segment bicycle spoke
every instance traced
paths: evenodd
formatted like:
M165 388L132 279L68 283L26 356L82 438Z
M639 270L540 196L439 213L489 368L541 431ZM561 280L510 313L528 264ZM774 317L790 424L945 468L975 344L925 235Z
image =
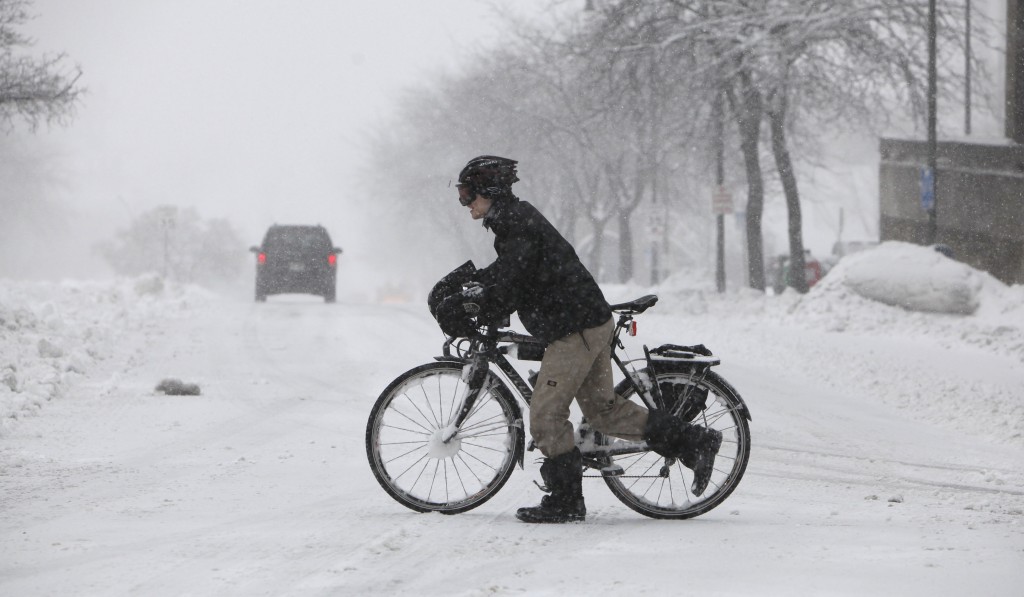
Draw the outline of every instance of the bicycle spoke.
M414 452L415 452L425 446L427 444L421 444L421 446L412 449L399 455L384 461L386 465L387 464Z
M427 394L424 385L419 386L421 392L422 392L428 409L433 420L436 429L442 427L440 423L437 418L437 416L433 409L430 398Z
M473 454L469 452L465 452L466 455L472 458L493 471L498 471L495 467L484 461L479 458Z
M475 439L489 437L507 437L509 434L507 430L507 426L503 424L501 428L504 431L497 431L497 430L493 433L476 433L469 437Z
M415 461L407 467L405 471L404 471L394 478L396 480L402 477L405 473L409 471L420 462L427 458L426 454ZM419 478L422 474L422 470L413 483L412 487L415 487L416 483L418 482ZM425 468L429 463L429 459L424 464Z
M402 395L406 400L417 412L423 419L426 423L425 426L418 423L417 424L424 427L424 429L429 429L430 422L430 418L425 415L415 401L407 394L403 393ZM396 405L395 408L391 409L401 414ZM423 386L420 386L421 391ZM436 420L435 423L436 426Z
M484 486L485 484L480 478L469 464L463 459L461 454L458 455L458 460L463 463L469 473L473 475L473 476L481 486Z
M476 444L470 443L464 441L462 445L467 445L485 450L492 451L498 453L504 453L507 451Z
M473 433L467 434L463 434L461 429L459 435L460 438L470 438L479 437L483 434L488 434L497 430L507 428L508 424L504 420L490 425L488 427L477 430Z
M671 497L671 477L669 477L666 483L663 479L662 483L659 483L658 492L657 498L653 501L657 504L661 504L661 498L667 484L669 487L669 492Z
M689 497L693 495L689 484L685 483L685 471L689 471L685 467L681 462L677 462L675 465L678 471L680 479L683 483L683 495L686 499L686 503L693 502Z
M446 503L451 501L450 497L448 479L448 463L446 458L443 463L444 469L444 479L445 499Z
M418 431L395 426L396 425L383 424L380 429L393 429L397 430L402 431L416 435L420 435L429 436L430 432L425 433Z
M400 441L382 442L378 445L383 446L388 446L409 444L426 445L426 442L421 440L419 441L412 440L410 441Z
M449 415L447 419L443 418L441 419L446 421L446 426L452 423L456 414L458 392L459 386L457 383L455 386L455 390L452 394L449 403ZM443 398L441 390L439 389L438 394Z
M636 484L639 480L647 475L654 467L658 465L658 461L655 459L647 469L640 473L637 479L632 483L631 487Z
M406 419L411 423L419 427L428 435L434 431L434 430L427 427L414 420L407 415L403 412L396 409L391 409L398 415ZM419 433L414 431L409 431L413 433Z
M464 425L460 428L460 432L471 431L476 429L484 425L490 424L491 421L504 418L504 414L502 411L491 416L472 423L468 425ZM467 421L469 421L471 417L467 417Z
M457 465L457 461L453 459L452 462L452 467L458 480L459 484L462 489L463 495L466 496L471 495L466 487L461 475L459 472Z
M433 494L435 483L436 485L438 469L440 465L440 461L434 458L434 468L433 473L430 480L430 484L428 488L427 499L430 499Z

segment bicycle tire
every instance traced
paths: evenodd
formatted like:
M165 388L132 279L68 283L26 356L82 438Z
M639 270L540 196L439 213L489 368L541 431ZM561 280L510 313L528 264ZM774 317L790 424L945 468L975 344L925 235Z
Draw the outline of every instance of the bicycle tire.
M523 426L519 408L509 390L492 375L456 437L446 445L439 440L440 434L460 406L460 398L467 386L462 379L462 366L458 363L438 362L418 366L400 375L381 394L370 412L365 438L367 455L371 469L383 489L395 500L414 511L458 514L479 506L495 495L508 480L516 464L522 460Z
M708 398L703 408L694 409L691 423L711 427L723 432L723 442L716 458L713 476L704 495L694 496L691 492L692 472L677 461L667 467L667 459L652 451L611 457L611 461L623 468L623 476L605 476L604 480L614 495L632 510L649 517L660 519L689 519L703 514L723 503L736 488L746 469L750 454L751 443L747 409L736 390L721 377L710 371L699 381L689 379L691 370L684 366L658 373L657 380L664 393L667 383L676 388L691 385L708 390ZM632 386L624 381L615 389L619 395L629 399L638 400ZM661 476L666 466L668 475Z

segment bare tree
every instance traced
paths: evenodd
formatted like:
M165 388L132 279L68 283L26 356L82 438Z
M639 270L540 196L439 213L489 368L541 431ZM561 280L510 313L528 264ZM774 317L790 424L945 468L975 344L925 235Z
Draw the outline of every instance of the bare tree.
M896 111L920 117L924 103L927 54L924 50L927 4L926 0L657 0L650 2L608 0L598 3L600 18L599 34L606 49L625 56L659 56L677 63L679 76L688 78L691 85L715 91L704 96L710 102L720 92L726 93L737 126L748 182L747 226L749 283L753 288L765 288L761 232L764 184L760 155L762 122L768 120L772 151L788 207L792 286L806 290L803 274L802 221L797 180L790 151L790 132L798 120L826 120L825 113L832 117L832 127L862 126L865 119ZM962 8L943 2L939 8L941 64L945 65L940 93L952 98L960 81L951 70L947 56L961 51L959 33Z
M115 272L122 275L133 276L151 272L161 272L165 277L185 283L194 283L215 287L232 282L239 276L248 257L241 239L228 221L221 219L203 220L194 208L181 208L170 205L163 205L143 213L132 221L128 227L117 231L114 238L97 244L96 250L110 265Z
M12 127L15 119L20 117L34 129L41 122L60 122L70 116L83 90L78 86L82 70L77 66L69 68L65 65L66 56L62 54L51 56L33 57L18 51L32 45L32 41L17 30L30 19L29 9L31 0L0 0L0 125L8 129Z

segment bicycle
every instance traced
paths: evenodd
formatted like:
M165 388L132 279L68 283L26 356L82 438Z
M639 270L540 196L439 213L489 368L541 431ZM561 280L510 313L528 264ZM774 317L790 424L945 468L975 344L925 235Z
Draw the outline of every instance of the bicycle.
M487 324L465 338L448 337L436 362L420 365L400 375L385 388L371 410L365 436L367 456L377 481L392 498L414 511L458 514L478 507L495 495L507 482L517 464L524 469L525 433L522 405L529 408L533 387L517 372L507 358L541 361L545 345L539 339ZM610 307L618 318L612 342L612 360L625 377L614 389L623 398L642 401L648 409L668 409L688 422L713 427L724 434L709 488L699 497L691 493L692 472L675 459L653 453L645 442L608 437L592 429L584 419L576 427L576 440L586 468L596 472L583 477L603 479L613 494L629 508L648 517L663 519L685 519L699 516L718 506L734 491L745 471L750 453L749 408L730 384L710 369L721 361L702 346L664 345L651 350L644 346L644 358L623 361L617 350L625 350L620 334L636 335L635 317L656 304L657 296L649 295Z

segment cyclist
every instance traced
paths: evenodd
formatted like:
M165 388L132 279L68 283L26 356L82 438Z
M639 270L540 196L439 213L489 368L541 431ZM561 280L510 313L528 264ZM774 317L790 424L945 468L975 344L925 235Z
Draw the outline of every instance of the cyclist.
M545 457L540 472L548 493L538 506L520 508L516 515L521 522L554 523L584 521L586 512L582 489L582 456L575 443L573 426L569 420L569 408L574 397L591 426L602 433L630 440L644 440L662 456L677 458L694 471L693 493L700 496L705 491L722 438L721 433L658 411L651 411L614 393L610 355L614 326L611 309L596 281L577 256L575 250L533 205L514 196L511 187L518 180L516 160L486 155L471 159L458 175L459 202L495 236L496 261L476 273L477 293L471 298L485 319L494 320L517 311L526 331L548 343L535 384L530 413L530 429L533 441Z

